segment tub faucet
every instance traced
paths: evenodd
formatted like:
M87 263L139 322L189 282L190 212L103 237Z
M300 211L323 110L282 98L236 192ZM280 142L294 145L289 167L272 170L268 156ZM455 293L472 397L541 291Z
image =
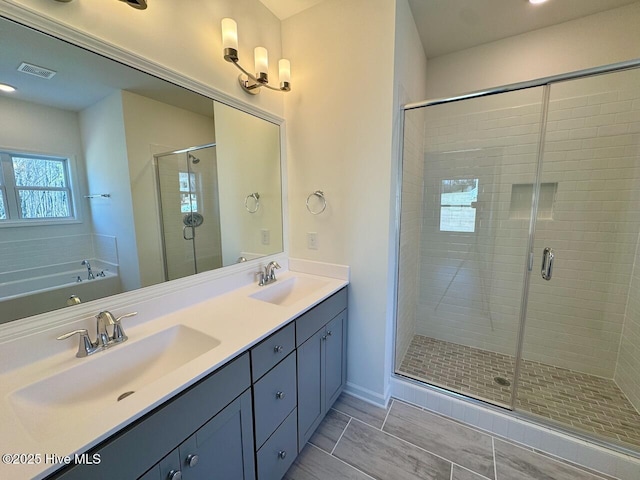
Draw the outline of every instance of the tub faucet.
M87 279L90 280L94 279L95 277L92 271L92 269L89 260L86 260L86 259L81 262L81 265L86 266L88 274Z

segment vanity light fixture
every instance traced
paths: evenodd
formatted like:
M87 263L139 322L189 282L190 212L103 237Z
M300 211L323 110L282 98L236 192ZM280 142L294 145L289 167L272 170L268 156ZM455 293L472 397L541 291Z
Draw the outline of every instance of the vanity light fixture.
M16 91L16 88L10 85L0 83L0 92L11 93Z
M287 92L290 91L290 62L286 59L280 59L278 64L279 68L279 77L280 87L276 88L268 84L268 53L265 47L256 47L254 51L255 75L250 73L239 64L238 51L238 43L237 24L232 18L225 18L221 20L222 30L222 40L224 51L224 60L233 63L242 73L237 77L241 87L248 93L255 95L259 93L261 88L265 87L272 90Z

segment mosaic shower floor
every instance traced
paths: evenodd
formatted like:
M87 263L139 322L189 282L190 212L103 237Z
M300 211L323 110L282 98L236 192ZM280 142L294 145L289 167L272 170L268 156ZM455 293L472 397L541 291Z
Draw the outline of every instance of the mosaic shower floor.
M516 409L548 418L603 437L628 444L636 450L640 446L640 415L613 380L585 374L532 361L523 360ZM495 379L500 377L512 382L515 366L514 357L460 345L415 334L397 373L448 389L505 406L509 406L512 387L500 385Z

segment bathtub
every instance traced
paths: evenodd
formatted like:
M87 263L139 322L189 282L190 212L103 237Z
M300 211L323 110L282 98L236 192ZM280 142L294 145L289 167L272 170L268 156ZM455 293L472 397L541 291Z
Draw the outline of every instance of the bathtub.
M88 280L87 269L78 269L59 271L61 266L56 267L45 267L37 271L33 270L0 274L0 324L28 316L34 315L61 308L67 307L67 299L72 295L78 296L82 303L122 292L119 276L111 271L104 271L104 276L96 275L101 272L101 268L94 268L95 279Z

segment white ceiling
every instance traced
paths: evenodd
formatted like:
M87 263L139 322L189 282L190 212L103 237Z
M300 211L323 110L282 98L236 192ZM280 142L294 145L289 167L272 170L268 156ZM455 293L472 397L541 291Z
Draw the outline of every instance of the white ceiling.
M431 58L560 23L636 2L637 0L550 0L545 4L533 5L526 0L408 0L427 56ZM280 19L285 19L317 4L324 0L259 0L265 5Z
M17 24L0 17L0 83L6 83L18 88L15 93L7 94L7 97L74 111L79 111L97 102L118 90L125 90L208 116L212 116L212 103L210 99L157 78L49 36ZM48 80L18 72L17 68L23 61L58 72L52 79Z

